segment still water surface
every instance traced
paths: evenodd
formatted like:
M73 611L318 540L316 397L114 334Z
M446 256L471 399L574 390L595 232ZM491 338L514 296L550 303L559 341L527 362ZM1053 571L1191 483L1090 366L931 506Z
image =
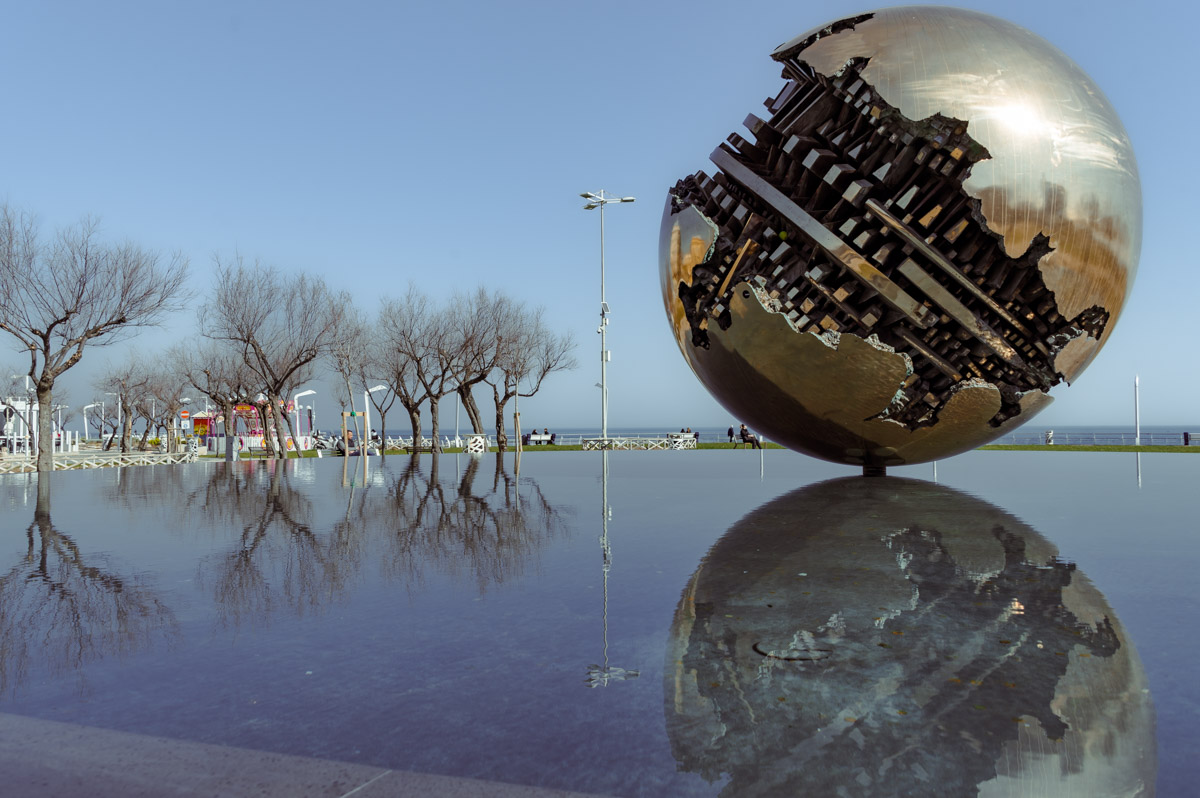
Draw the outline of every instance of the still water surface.
M1195 782L1200 688L1194 683L1199 457L1113 454L974 452L930 467L901 468L879 481L784 451L609 453L578 452L525 456L518 477L512 457L368 458L335 459L57 472L41 501L33 475L0 477L0 711L108 728L390 767L618 795L1064 795L1128 795L1186 795Z

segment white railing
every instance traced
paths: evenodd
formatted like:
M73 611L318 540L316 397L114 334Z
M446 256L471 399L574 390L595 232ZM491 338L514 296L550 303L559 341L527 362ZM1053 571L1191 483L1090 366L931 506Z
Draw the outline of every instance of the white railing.
M1116 432L1088 431L1068 432L1052 430L1039 432L1020 432L1003 436L990 443L1000 445L1071 445L1094 446L1131 446L1139 444L1134 432ZM1146 446L1163 445L1172 446L1197 445L1196 434L1181 432L1158 433L1143 432L1140 436L1140 445Z
M177 453L143 452L113 453L77 453L55 454L53 458L55 470L82 469L152 465L167 465L194 462L199 458L195 450L185 450ZM21 473L36 471L36 458L21 455L0 457L0 473Z
M593 438L581 437L580 447L585 450L641 450L664 449L696 449L696 441L694 436L674 433L667 436L631 436L600 438Z

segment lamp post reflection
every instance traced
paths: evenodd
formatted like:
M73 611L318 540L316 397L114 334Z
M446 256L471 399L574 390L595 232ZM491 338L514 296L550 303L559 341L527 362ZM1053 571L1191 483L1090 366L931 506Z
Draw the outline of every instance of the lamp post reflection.
M602 557L603 602L602 607L603 641L603 664L592 664L588 666L586 683L591 688L606 687L612 682L637 678L641 673L636 670L630 670L610 665L608 650L608 584L612 561L612 555L608 532L608 523L611 517L611 509L608 501L609 461L609 451L605 448L602 452L602 533L600 538Z

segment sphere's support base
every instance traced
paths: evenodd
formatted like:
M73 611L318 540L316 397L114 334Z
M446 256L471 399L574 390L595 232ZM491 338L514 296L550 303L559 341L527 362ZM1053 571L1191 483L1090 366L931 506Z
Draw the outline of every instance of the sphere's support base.
M863 465L863 477L882 477L886 476L886 466L880 465Z

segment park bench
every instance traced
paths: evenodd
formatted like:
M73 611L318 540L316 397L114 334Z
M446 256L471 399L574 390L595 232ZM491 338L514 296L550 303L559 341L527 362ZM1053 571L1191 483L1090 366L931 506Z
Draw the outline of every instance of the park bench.
M756 448L761 448L761 441L752 433L749 434L741 433L734 438L734 448L750 445ZM757 447L755 445L757 441Z
M528 445L537 445L550 444L554 443L555 435L551 434L533 433L528 435Z
M673 432L668 434L669 449L693 449L697 448L697 442L694 433L683 432L677 433Z
M411 440L406 442L403 447L406 452L410 454L417 453L429 453L433 452L433 441L423 438L416 440Z

